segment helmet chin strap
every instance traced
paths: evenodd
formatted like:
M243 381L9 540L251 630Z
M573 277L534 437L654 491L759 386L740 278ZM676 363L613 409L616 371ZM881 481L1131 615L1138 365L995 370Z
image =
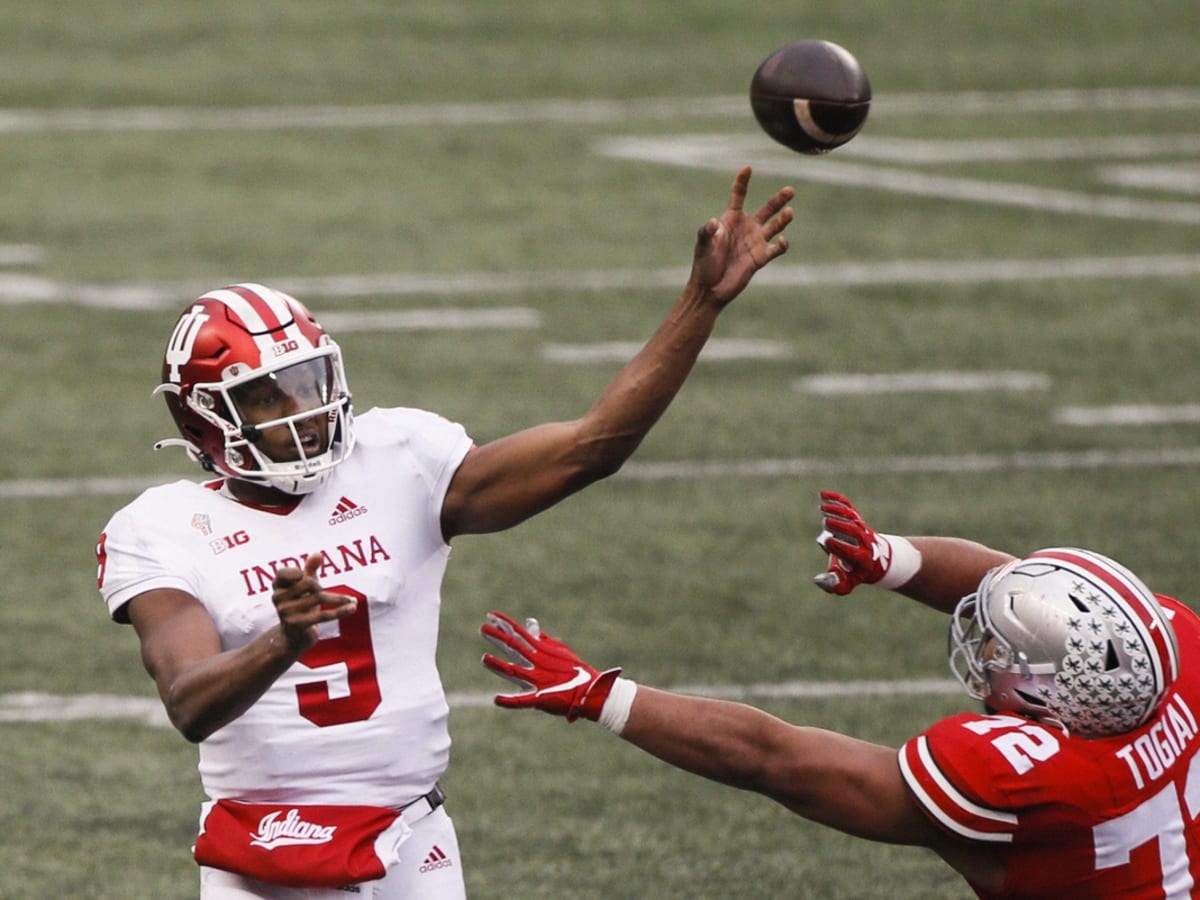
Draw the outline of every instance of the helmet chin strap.
M249 478L241 477L239 480L276 490L284 494L294 497L302 497L314 492L326 482L331 474L331 470L325 469L308 476L280 474L265 474L258 478Z
M176 438L158 440L153 446L156 451L169 447L179 447L184 450L190 460L199 464L205 470L211 472L217 471L210 458L195 444L184 439Z

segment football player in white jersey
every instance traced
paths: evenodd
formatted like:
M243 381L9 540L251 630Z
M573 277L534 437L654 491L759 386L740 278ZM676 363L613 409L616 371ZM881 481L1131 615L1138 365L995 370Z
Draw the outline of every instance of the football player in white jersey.
M199 746L199 769L207 797L194 854L201 867L201 898L344 897L347 886L361 898L463 898L462 858L438 782L448 761L447 703L435 663L441 581L454 536L505 530L620 468L678 392L723 310L763 267L786 250L792 188L778 190L755 214L743 211L751 173L744 167L735 178L726 210L699 228L689 281L663 324L579 420L542 424L476 447L461 426L432 413L409 408L375 409L354 417L339 348L299 301L261 284L239 284L208 292L184 309L165 350L160 387L180 435L160 445L180 445L215 478L204 484L182 481L149 489L112 517L98 540L99 586L112 617L136 629L144 663L177 730Z

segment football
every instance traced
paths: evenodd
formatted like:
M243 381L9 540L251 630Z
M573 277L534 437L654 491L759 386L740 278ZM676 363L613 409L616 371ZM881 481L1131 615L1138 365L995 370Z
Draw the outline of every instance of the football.
M841 46L825 40L799 40L781 47L767 56L754 73L750 88L751 108L760 126L771 138L797 152L810 155L826 153L850 141L862 128L867 118L872 94L867 74L853 55Z

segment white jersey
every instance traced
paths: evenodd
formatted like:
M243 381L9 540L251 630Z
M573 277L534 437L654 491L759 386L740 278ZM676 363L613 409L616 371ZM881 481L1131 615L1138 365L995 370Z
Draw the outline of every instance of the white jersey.
M463 428L432 413L409 409L375 410L356 418L357 447L320 488L287 513L243 505L220 490L220 481L204 485L182 481L150 489L113 516L100 540L100 590L114 619L127 621L123 607L135 596L156 588L176 588L197 597L215 621L224 649L239 648L279 621L271 599L273 575L279 567L300 566L310 553L323 554L318 577L324 589L356 596L359 608L350 618L321 625L320 640L244 714L200 743L200 773L207 796L255 802L400 806L429 791L448 765L448 708L436 663L440 589L450 550L441 533L440 514L450 480L472 444Z

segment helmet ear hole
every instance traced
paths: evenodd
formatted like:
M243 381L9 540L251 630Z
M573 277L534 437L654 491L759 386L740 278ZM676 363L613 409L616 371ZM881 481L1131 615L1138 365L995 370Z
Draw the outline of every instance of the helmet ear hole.
M1018 688L1013 691L1024 701L1027 706L1039 709L1045 709L1047 705L1044 699L1034 695L1027 691Z
M1105 664L1105 671L1111 671L1120 667L1120 661L1113 642L1111 640L1107 642L1107 650Z

